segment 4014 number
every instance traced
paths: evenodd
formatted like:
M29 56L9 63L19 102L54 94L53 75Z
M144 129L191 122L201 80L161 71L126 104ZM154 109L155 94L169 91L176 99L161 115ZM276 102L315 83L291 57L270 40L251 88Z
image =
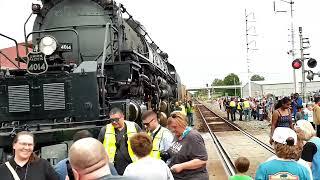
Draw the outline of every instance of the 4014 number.
M31 71L37 71L41 70L45 71L46 69L46 68L45 64L31 64L28 69Z

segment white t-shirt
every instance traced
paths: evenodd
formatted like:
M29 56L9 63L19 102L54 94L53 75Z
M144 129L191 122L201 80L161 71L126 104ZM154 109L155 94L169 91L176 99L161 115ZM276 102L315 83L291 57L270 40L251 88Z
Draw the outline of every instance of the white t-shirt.
M135 177L139 179L154 180L174 180L173 176L169 168L166 163L161 160L156 159L148 156L149 157L146 157L142 158L135 162L130 164L127 166L123 175L126 176Z

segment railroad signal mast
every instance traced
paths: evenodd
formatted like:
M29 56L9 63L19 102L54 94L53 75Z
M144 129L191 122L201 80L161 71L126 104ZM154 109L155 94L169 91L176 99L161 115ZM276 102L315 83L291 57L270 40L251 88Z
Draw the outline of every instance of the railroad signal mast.
M304 65L305 60L308 60L307 65L309 68L313 68L317 66L317 62L314 58L308 57L311 54L305 52L306 49L310 48L310 45L309 38L304 38L302 32L302 27L299 27L299 31L300 47L300 58L296 59L292 62L292 65L293 69L298 69L302 68L302 90L303 100L305 103L306 99L306 84L305 80L306 78L310 81L312 81L314 77L314 75L318 75L320 78L320 72L316 73L315 73L311 70L305 70L305 63ZM307 72L307 77L306 75Z

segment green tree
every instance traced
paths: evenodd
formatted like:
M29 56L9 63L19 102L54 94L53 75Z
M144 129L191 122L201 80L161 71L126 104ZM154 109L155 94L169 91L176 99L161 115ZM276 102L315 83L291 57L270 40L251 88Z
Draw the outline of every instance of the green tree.
M213 83L212 81L212 86L223 86L224 85L224 81L221 79L216 79L218 78L214 79Z
M214 79L211 85L214 86L224 86L224 81L221 79L215 78L217 79ZM213 93L219 96L223 96L225 94L225 90L223 89L214 89L214 92Z
M224 83L224 85L240 85L240 80L238 76L239 75L233 74L235 73L231 73L229 74L225 77L223 81ZM241 92L240 94L240 88L235 89L237 90L233 89L227 89L226 88L225 93L228 93L229 96L240 96ZM236 95L235 93L236 90Z
M266 79L264 77L257 74L253 74L255 75L251 76L251 81L263 81Z
M238 76L239 75L233 74L235 73L231 73L229 74L225 77L223 81L224 83L224 85L240 85L240 80Z

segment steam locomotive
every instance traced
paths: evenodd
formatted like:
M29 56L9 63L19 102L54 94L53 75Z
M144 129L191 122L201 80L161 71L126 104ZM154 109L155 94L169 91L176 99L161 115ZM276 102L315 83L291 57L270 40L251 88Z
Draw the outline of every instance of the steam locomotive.
M37 15L32 32L28 33L25 30L25 50L28 57L20 57L17 52L17 59L12 61L19 68L12 70L0 71L0 159L5 160L10 151L11 138L20 130L29 130L34 132L39 147L47 146L66 141L72 139L72 135L78 130L87 129L96 135L101 127L107 123L109 110L113 107L120 107L124 112L127 119L139 123L142 112L148 109L153 109L168 114L170 110L170 105L181 97L181 85L179 76L174 67L168 60L168 55L159 48L150 37L143 25L132 17L123 5L117 3L112 0L42 0L42 7L38 4L32 4L32 12L25 24L27 24L32 14ZM26 69L20 68L21 63L26 63ZM3 37L16 41L10 37L0 34ZM32 37L32 42L27 41Z

